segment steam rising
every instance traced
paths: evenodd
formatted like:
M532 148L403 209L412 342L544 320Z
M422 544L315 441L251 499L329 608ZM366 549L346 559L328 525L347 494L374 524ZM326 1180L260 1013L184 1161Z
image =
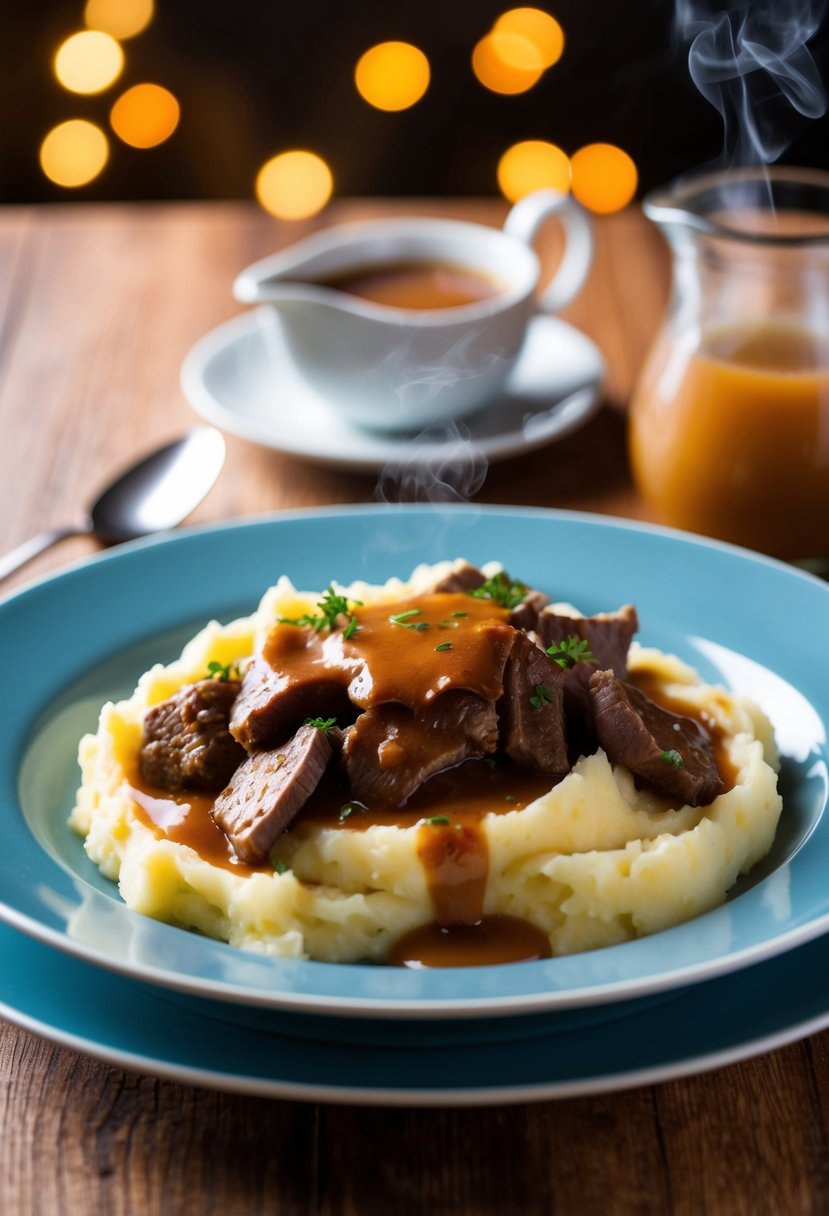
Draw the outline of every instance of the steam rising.
M677 28L689 43L689 71L698 90L721 114L725 130L725 159L733 165L768 164L781 156L792 139L798 115L813 119L823 116L827 104L817 67L806 45L818 29L826 7L826 0L738 0L728 5L728 11L713 11L723 0L676 0Z
M427 429L411 441L410 458L387 464L380 475L373 499L385 503L419 502L436 504L466 502L483 487L488 468L488 461L473 443L468 428L462 423L451 421L443 425ZM428 449L429 459L423 460L424 449Z

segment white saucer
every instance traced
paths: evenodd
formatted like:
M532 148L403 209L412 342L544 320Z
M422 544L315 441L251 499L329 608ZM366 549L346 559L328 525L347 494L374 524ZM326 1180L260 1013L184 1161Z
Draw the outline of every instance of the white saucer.
M261 308L232 319L202 337L188 353L181 369L181 386L188 401L199 415L231 434L322 465L357 471L378 471L389 465L426 466L438 461L484 458L491 462L532 450L563 437L584 423L597 410L605 369L600 351L584 334L557 318L539 316L532 319L521 356L508 383L508 392L486 409L466 420L408 436L375 434L355 428L338 417L335 404L330 404L300 376L288 352L277 316L271 308Z

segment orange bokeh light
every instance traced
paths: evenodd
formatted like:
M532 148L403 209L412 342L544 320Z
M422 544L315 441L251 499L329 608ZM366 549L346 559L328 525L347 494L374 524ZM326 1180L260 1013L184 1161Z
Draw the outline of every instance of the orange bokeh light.
M318 155L309 151L296 149L276 155L264 164L256 177L255 192L262 207L277 218L292 220L310 217L320 211L330 199L333 189L333 176L326 162Z
M111 110L110 121L113 129L120 139L131 146L144 149L159 145L171 136L178 125L180 114L179 103L172 93L162 86L151 83L140 83L130 88L118 98Z
M430 84L430 67L426 55L418 48L406 42L390 41L373 46L361 56L356 66L354 77L357 90L367 103L381 110L395 112L409 108L422 98Z
M511 202L515 202L534 190L550 188L565 194L569 192L571 173L569 158L560 148L546 141L528 140L517 143L506 150L500 158L497 169L498 184L505 197Z
M473 71L480 83L492 91L503 94L520 94L532 88L542 76L544 68L541 54L534 43L517 33L493 31L480 40L473 49L472 60Z
M524 38L536 47L541 59L542 68L546 70L558 62L563 52L565 42L563 30L558 21L548 13L535 7L521 7L504 12L495 22L492 32L513 34Z
M620 210L633 199L638 185L638 173L633 159L622 149L614 145L605 143L595 143L582 148L571 157L572 177L572 193L582 205L594 213L607 214Z

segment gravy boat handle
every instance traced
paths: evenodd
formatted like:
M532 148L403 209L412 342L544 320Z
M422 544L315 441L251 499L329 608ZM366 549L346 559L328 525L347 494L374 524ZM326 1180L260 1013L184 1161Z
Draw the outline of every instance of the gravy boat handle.
M549 217L556 216L561 220L565 231L565 247L561 262L552 280L539 296L538 306L541 311L557 312L571 302L580 291L591 269L594 252L594 233L592 223L586 211L569 196L550 189L532 192L513 206L504 223L504 233L530 246Z

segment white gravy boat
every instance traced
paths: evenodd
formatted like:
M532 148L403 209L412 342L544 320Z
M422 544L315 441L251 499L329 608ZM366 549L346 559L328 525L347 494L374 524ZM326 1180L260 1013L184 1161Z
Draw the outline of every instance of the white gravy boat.
M529 321L535 310L556 311L567 305L583 286L593 259L593 229L587 214L571 198L550 190L530 194L512 208L502 230L468 222L415 217L373 220L334 226L248 267L234 280L234 295L243 303L269 305L275 312L297 368L338 413L354 424L379 431L408 431L471 414L487 405L500 392L521 350ZM374 303L313 281L383 266L422 261L437 262L469 268L496 281L501 289L488 298L451 308L410 309ZM549 216L557 216L564 224L566 241L563 259L549 286L536 298L541 265L530 243Z

